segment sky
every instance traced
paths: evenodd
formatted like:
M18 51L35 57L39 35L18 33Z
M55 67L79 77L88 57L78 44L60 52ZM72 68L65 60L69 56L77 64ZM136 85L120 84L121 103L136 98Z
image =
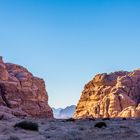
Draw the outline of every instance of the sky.
M92 79L97 73L109 73L114 71L125 70L129 71L140 68L140 0L0 0L0 55L3 56L5 62L10 62L19 64L25 67L35 75L44 79L46 84L46 88L49 96L49 104L54 107L65 107L69 105L76 104L80 98L84 85Z

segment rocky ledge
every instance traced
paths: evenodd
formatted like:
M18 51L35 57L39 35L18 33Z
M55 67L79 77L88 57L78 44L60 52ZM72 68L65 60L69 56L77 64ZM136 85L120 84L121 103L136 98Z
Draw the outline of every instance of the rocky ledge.
M132 72L126 72L124 71L116 72L108 74L105 73L96 75L89 83L85 85L84 90L82 93L81 97L77 106L74 117L77 118L84 118L88 117L99 118L104 118L129 117L133 117L135 118L140 117L140 69L139 69Z
M48 104L48 97L47 93L45 89L45 85L44 80L33 76L27 69L21 66L9 63L4 63L2 59L2 57L0 57L0 116L3 115L9 114L15 116L27 116L49 118L53 118L53 115L52 110Z

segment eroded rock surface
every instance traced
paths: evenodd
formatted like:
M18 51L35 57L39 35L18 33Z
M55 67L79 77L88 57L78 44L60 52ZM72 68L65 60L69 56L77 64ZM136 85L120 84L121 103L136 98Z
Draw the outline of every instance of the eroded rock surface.
M104 73L105 74L99 74L97 75L87 84L85 86L78 104L77 107L74 117L77 118L83 118L87 117L102 118L111 117L109 118L120 117L140 117L140 69L139 69L132 72L126 72L122 71L108 74Z
M19 116L26 116L41 117L52 118L53 116L52 110L48 104L48 97L47 93L45 89L45 85L44 80L33 76L27 69L21 66L9 63L4 63L2 59L2 57L0 57L0 112L4 112L4 110L8 110L8 113L11 112L11 114Z

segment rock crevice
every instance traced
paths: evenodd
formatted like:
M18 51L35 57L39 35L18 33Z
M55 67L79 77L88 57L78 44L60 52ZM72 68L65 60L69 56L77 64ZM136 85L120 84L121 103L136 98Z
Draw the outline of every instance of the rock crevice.
M4 84L1 84L0 87L0 95L4 103L4 105L6 105L9 109L10 107L10 106L9 102L6 97L5 94L6 96L5 88Z

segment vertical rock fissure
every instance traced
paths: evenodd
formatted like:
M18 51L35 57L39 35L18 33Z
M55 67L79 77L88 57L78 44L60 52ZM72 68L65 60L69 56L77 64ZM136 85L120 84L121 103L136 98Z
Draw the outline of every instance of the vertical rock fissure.
M121 111L123 110L122 103L121 102L121 98L122 97L118 96L119 103Z
M110 99L108 97L106 100L106 112L109 117L109 111Z
M6 106L10 108L10 105L8 101L5 96L6 95L6 91L4 85L0 85L0 95Z
M98 104L97 107L95 109L95 114L100 114L100 106Z

